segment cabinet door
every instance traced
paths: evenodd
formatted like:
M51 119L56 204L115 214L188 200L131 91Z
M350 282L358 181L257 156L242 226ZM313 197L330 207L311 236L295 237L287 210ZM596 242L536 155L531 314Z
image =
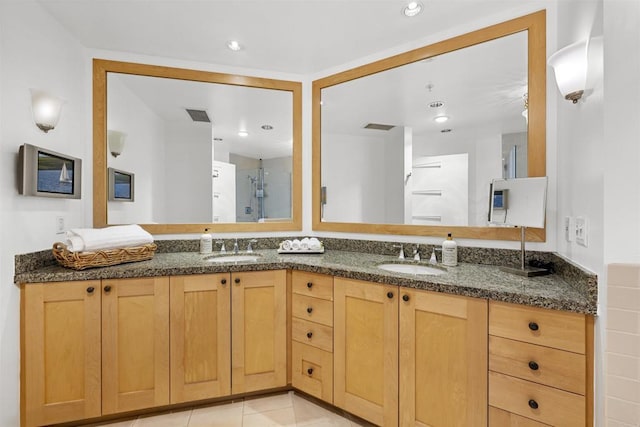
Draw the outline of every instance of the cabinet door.
M335 277L334 282L334 399L335 405L378 425L397 426L398 422L398 287L345 279Z
M169 278L165 277L111 280L102 280L102 305L103 415L169 404Z
M408 289L400 289L400 425L455 426L487 426L487 311L487 300Z
M286 270L232 273L232 390L234 394L285 386L287 382L287 347L286 336L287 332L286 279Z
M101 411L100 372L100 281L83 281L24 285L22 289L22 386L23 426L46 425L99 416Z
M221 274L178 276L170 277L170 288L171 398L171 404L230 395L231 390L230 337L230 276L227 272Z

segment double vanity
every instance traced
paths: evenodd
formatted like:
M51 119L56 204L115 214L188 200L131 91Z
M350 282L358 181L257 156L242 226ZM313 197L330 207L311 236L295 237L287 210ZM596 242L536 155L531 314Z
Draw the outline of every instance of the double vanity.
M22 426L37 426L115 416L194 403L204 403L268 391L295 389L378 425L484 425L499 426L532 425L589 426L592 409L593 330L596 276L551 253L531 253L531 257L553 265L556 274L530 279L501 272L496 263L517 258L517 251L460 248L460 264L452 268L399 260L391 243L324 239L326 253L319 255L278 254L275 249L259 249L252 253L202 255L196 252L197 241L158 241L159 249L153 260L77 272L53 265L47 252L17 256L15 281L22 289ZM421 265L435 270L424 274L388 271ZM268 239L261 239L257 247L278 247Z

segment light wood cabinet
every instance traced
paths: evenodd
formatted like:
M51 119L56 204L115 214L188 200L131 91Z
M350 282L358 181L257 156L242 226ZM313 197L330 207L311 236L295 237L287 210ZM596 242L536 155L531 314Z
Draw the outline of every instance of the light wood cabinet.
M45 425L98 416L101 412L101 363L100 322L101 300L100 281L29 284L21 288L21 305L21 374L22 378L21 395L22 426Z
M489 305L489 398L491 427L509 427L523 425L576 426L594 425L591 418L592 408L592 355L593 325L591 317L580 314L543 309L491 301Z
M231 361L230 296L231 282L229 273L220 274L177 276L170 277L170 289L171 395L171 403L178 403L231 395Z
M474 426L487 426L487 300L403 288L399 290L400 313L399 363L400 369L400 426L414 425L459 427Z
M169 404L169 277L151 277L147 278L102 280L102 414L104 415Z
M286 270L275 270L271 271L243 272L231 274L232 326L232 394L242 393L284 386L287 384L287 309L286 286Z
M291 331L292 345L291 368L291 382L294 387L329 403L333 403L333 328L334 322L333 299L333 277L319 274L294 271L292 275L292 308Z
M398 287L335 277L334 282L334 399L335 405L378 425L398 426Z

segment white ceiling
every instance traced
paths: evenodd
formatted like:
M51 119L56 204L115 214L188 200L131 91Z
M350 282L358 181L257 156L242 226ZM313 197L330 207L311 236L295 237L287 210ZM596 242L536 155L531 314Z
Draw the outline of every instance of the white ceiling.
M370 55L444 31L452 27L495 15L505 16L511 10L518 11L528 8L543 8L547 0L424 0L424 12L415 17L407 18L401 12L407 1L401 0L111 0L39 0L41 4L86 47L152 55L211 63L301 74L316 73ZM234 38L246 47L241 52L233 52L226 48L226 42Z

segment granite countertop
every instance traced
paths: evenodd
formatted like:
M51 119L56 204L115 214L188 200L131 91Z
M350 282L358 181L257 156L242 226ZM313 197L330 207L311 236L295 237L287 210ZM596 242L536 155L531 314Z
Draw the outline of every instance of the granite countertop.
M461 263L455 267L438 267L447 270L443 275L414 275L390 272L377 268L378 264L394 262L417 263L409 260L401 261L395 256L335 250L328 250L323 254L278 254L275 249L254 251L259 257L257 261L222 263L206 261L204 255L194 252L157 253L152 260L81 271L70 270L56 265L51 265L16 274L15 282L20 284L80 280L141 277L282 269L290 269L331 275L341 277L402 286L433 291L495 300L546 308L590 314L596 314L596 300L558 274L528 278L515 275L501 271L498 266L467 263ZM429 265L425 260L419 264Z

